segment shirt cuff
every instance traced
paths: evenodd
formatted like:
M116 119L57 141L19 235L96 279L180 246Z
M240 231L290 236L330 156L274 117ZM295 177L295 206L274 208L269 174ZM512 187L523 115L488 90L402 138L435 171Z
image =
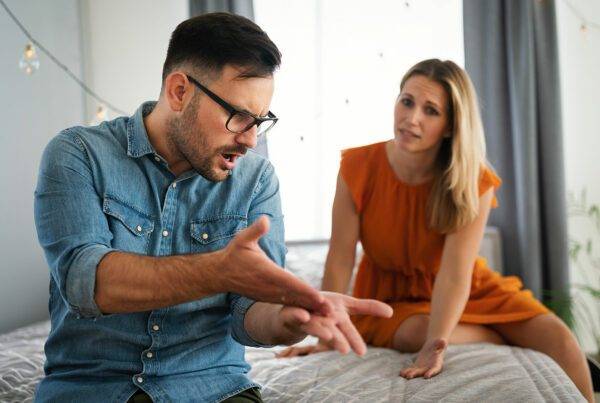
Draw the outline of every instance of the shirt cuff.
M256 301L243 296L235 295L232 304L232 314L233 318L232 325L232 336L240 344L251 347L272 347L275 345L267 344L263 344L253 339L248 333L245 328L244 323L245 316L248 310Z
M98 264L106 254L115 250L102 245L97 244L84 247L78 251L69 268L66 280L66 298L70 309L80 317L84 317L91 318L103 316L95 301L95 292L96 272Z

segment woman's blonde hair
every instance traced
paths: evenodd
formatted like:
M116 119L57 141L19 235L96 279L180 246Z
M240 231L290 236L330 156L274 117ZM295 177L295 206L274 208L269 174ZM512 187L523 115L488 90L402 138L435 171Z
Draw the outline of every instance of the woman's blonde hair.
M479 213L479 178L483 167L487 165L484 134L476 93L473 84L465 71L453 62L448 60L430 59L418 63L409 70L403 78L400 87L401 91L408 79L417 75L426 77L442 85L447 93L449 101L448 110L449 124L452 129L451 136L444 139L437 158L437 166L439 173L434 181L428 202L427 209L430 227L442 233L453 232L472 222Z

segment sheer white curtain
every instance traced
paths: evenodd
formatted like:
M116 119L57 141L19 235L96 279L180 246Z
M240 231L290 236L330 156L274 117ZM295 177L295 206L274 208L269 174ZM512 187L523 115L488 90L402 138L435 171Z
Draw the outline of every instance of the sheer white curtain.
M254 0L255 20L279 47L283 55L282 67L276 76L276 90L271 109L280 117L279 123L269 134L269 156L280 178L287 239L329 238L331 209L341 149L381 141L392 137L393 108L401 76L416 62L428 58L452 59L460 65L464 64L462 16L462 0L426 0L412 1L380 0L372 2L353 0L292 0L283 2L276 0Z

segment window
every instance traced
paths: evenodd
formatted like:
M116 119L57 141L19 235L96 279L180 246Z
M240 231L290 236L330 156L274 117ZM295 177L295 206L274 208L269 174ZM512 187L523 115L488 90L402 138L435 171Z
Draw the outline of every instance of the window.
M462 0L426 0L412 1L380 0L376 2L349 0L296 0L283 2L276 0L254 0L256 21L279 47L283 55L282 66L276 75L275 94L271 108L281 120L269 134L269 154L280 180L287 239L329 238L331 213L341 149L392 139L393 109L402 75L418 61L434 57L453 60L460 65L464 65L462 18Z

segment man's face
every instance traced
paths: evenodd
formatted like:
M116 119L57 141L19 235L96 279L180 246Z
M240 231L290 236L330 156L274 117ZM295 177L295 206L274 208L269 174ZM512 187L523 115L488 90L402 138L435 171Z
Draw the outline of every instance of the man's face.
M168 140L191 166L195 170L205 178L211 181L224 181L235 167L237 159L244 155L248 148L255 148L257 141L257 129L255 125L244 133L236 134L227 130L226 125L229 114L225 109L203 93L190 82L190 90L195 92L190 102L186 105L182 115L170 119L169 124ZM238 78L241 69L228 65L223 68L220 78L209 83L202 83L213 92L238 110L246 111L258 116L264 116L268 113L274 89L273 77Z

